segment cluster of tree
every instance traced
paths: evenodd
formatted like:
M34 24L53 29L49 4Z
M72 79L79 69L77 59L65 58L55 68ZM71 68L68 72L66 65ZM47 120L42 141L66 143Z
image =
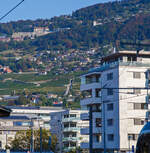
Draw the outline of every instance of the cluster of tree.
M9 66L9 68L14 72L24 71L22 72L26 71L30 70L28 69L34 68L35 64L36 63L29 61L31 60L26 59L22 59L18 60L12 59L4 60L6 59L0 59L0 65L5 66Z
M15 151L30 151L31 139L31 130L26 130L28 131L20 131L16 133L15 138L11 143L9 147L9 145L5 147L12 149L10 150ZM44 151L48 151L52 150L50 151L56 152L57 149L58 151L57 144L57 137L55 135L51 135L51 134L48 130L44 129L42 129L42 150ZM34 150L35 152L39 152L40 150L40 130L35 130L33 131L34 139Z

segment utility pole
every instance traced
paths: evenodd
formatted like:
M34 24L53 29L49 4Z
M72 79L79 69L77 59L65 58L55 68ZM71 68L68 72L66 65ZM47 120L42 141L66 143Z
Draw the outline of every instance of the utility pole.
M106 133L105 129L106 131L105 122L105 102L103 100L103 125L104 129L102 130L104 130L103 135L104 133L104 153L106 153L106 135L105 131Z
M90 124L89 129L89 143L90 141L89 145L90 149L89 148L90 152L91 153L93 153L93 120L92 111L92 107L90 104L89 113L89 120Z
M31 118L31 138L30 149L30 153L33 153L34 151L34 145L33 132L33 120Z
M40 153L42 153L42 127L40 127Z

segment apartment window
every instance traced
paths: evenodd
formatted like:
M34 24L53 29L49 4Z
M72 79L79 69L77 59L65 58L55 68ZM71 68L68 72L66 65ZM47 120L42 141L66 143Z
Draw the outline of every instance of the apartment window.
M144 125L144 119L134 119L134 125Z
M96 142L101 142L102 138L101 134L97 134L96 137Z
M95 89L95 91L96 97L100 97L101 95L101 89Z
M144 103L134 103L134 107L135 111L137 109L148 109L148 104Z
M109 134L107 135L108 141L113 141L114 139L114 135L113 134Z
M107 95L110 96L108 95L113 95L113 89L111 88L109 89L107 89Z
M74 117L75 119L76 115L77 114L70 114L70 117Z
M107 104L107 111L112 111L113 109L113 103L109 104Z
M72 136L73 137L77 137L77 133L73 133Z
M135 94L141 94L141 90L139 89L134 89L133 92Z
M70 127L76 127L76 123L70 123Z
M64 128L69 128L69 123L64 123Z
M128 140L137 140L139 135L137 134L128 134Z
M14 121L13 124L13 126L30 126L31 124L31 122L24 122L18 121Z
M64 118L69 118L69 115L64 115Z
M101 112L101 105L100 104L98 105L93 105L92 108L92 112Z
M107 122L108 127L109 126L113 126L113 124L114 120L112 119L108 119Z
M101 122L102 122L101 118L96 118L96 127L101 127L102 126Z
M141 77L141 73L139 72L133 72L133 78L140 79Z
M69 137L69 134L67 133L62 134L65 136L63 137Z
M76 145L76 142L70 142L70 147L76 147L77 143Z
M113 80L113 73L108 73L107 76L107 80Z

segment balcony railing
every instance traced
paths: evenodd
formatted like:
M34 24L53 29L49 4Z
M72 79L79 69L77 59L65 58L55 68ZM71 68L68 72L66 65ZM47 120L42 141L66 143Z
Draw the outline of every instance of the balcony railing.
M80 115L82 121L83 120L89 120L89 113L84 113Z
M78 141L80 139L77 137L67 137L63 138L63 141Z
M150 63L146 63L138 62L134 61L130 62L116 61L118 62L114 62L107 64L105 64L101 66L90 70L89 73L95 72L99 72L110 69L111 68L113 68L117 66L129 66L144 67L150 67Z
M67 132L72 131L79 131L81 129L78 127L67 127L69 128L64 128L64 130L62 131L66 132L69 131Z
M90 98L84 99L80 101L80 104L83 105L96 104L100 104L101 102L101 97L93 97L95 98Z
M74 122L72 121L76 122L80 120L80 118L78 117L72 117L68 118L64 118L63 117L62 122Z
M76 146L72 147L64 147L64 149L63 150L67 152L71 150L77 149L76 148Z

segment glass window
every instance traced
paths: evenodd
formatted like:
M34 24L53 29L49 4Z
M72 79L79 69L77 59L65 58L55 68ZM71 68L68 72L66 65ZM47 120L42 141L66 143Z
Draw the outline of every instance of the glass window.
M64 118L69 118L69 117L68 113L67 115L64 115Z
M137 140L139 135L137 134L128 134L128 140Z
M70 114L70 117L76 117L76 114Z
M113 80L113 73L108 73L107 76L107 80Z
M107 110L109 111L113 110L113 103L109 104L107 104Z
M108 118L107 123L108 126L112 126L114 121L113 119L109 119Z
M139 72L133 72L133 78L140 79L141 77L141 73Z
M107 95L113 95L113 89L111 88L109 89L107 89Z
M30 126L31 124L31 122L26 122L18 121L14 121L13 124L13 126Z
M148 104L144 103L134 103L134 107L135 111L137 109L148 109Z
M96 137L96 142L101 142L102 138L102 135L101 134L97 134Z
M134 94L141 94L141 90L139 89L135 89L133 90Z
M109 134L107 135L108 141L113 141L114 139L114 135L113 134Z
M96 98L97 97L101 97L101 89L95 89Z
M134 119L134 125L144 125L144 119L136 119L138 118Z
M96 118L96 127L101 127L102 125L102 119L100 118Z

